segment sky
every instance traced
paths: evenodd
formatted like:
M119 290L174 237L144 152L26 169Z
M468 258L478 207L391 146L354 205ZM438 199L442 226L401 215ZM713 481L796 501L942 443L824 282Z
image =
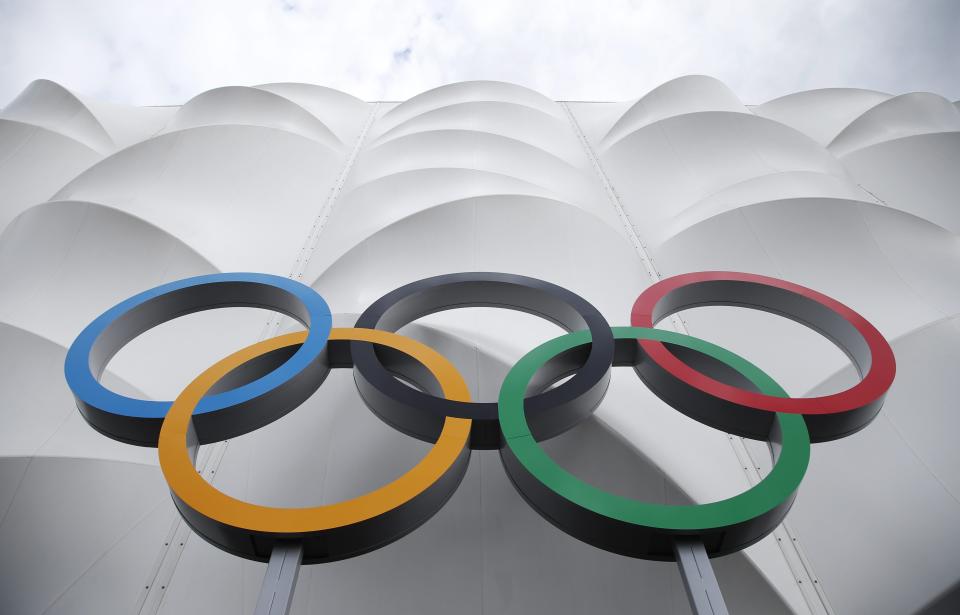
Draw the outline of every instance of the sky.
M0 105L8 104L32 79L49 78L78 93L113 102L145 105L182 104L201 91L220 86L296 81L330 86L366 100L401 100L449 82L478 79L504 80L527 86L557 100L628 100L638 98L661 83L685 74L708 74L725 82L746 104L757 104L799 90L829 87L861 87L897 94L913 91L932 91L954 100L960 98L960 0L945 0L643 1L486 0L462 3L438 0L397 0L334 2L307 0L0 0Z

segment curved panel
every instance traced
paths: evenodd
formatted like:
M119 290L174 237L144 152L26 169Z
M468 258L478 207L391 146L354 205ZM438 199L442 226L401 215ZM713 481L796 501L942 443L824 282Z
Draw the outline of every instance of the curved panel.
M514 84L496 81L466 81L442 86L422 93L403 102L386 113L380 121L379 134L411 118L429 111L463 102L490 101L506 102L533 108L562 119L563 115L556 103L536 91Z
M644 221L637 233L654 246L662 242L665 225L674 224L677 215L700 201L737 185L750 190L747 180L772 175L762 186L766 197L822 196L821 183L790 181L790 172L820 173L836 178L834 185L841 184L845 178L845 170L827 151L802 134L775 122L747 114L720 112L702 112L666 119L637 130L610 147L602 155L603 164L628 216L634 221Z
M860 209L864 223L889 264L896 270L898 276L930 305L942 315L951 314L960 310L960 285L951 283L960 272L960 239L955 233L922 219L893 208L862 205Z
M304 244L304 229L310 228L345 161L328 148L294 134L262 127L242 126L211 126L191 129L150 139L109 157L76 178L53 196L59 200L83 200L106 204L147 220L189 244L222 270L251 270L286 275Z
M160 132L177 110L177 106L149 106L141 107L110 103L79 96L78 97L105 128L115 144L114 151L124 148L151 137Z
M370 104L348 94L335 89L305 83L272 83L256 86L256 88L280 95L302 107L319 119L335 133L340 141L346 144L351 144L357 139L365 119L370 112Z
M908 136L860 149L845 156L842 161L853 179L865 187L885 205L922 218L956 233L960 232L960 209L956 205L956 195L960 193L960 175L956 171L960 164L960 132Z
M686 229L667 242L655 253L663 275L702 270L708 262L716 269L756 273L788 279L817 289L850 305L863 305L865 316L888 336L894 336L942 317L944 313L960 310L960 293L939 291L928 294L919 291L925 288L947 288L950 280L960 275L960 252L950 253L955 244L955 237L919 219L871 203L823 198L802 198L760 203L719 215ZM785 368L781 373L770 368L771 375L795 393L805 390L835 369L823 363L805 381L792 381L784 372L802 373L802 369ZM930 258L920 258L925 249L929 252L942 256L925 284L914 286L903 276L917 267L930 264ZM796 357L781 356L780 362L800 363ZM902 230L896 235L890 232L891 224ZM885 232L874 234L874 228L886 227ZM896 243L888 247L884 244L892 238Z
M0 117L43 127L82 143L101 154L105 155L149 137L159 131L167 120L175 112L176 107L165 106L155 107L138 107L93 100L75 93L52 81L40 79L33 82L12 102L0 113Z
M88 458L156 464L156 454L146 449L132 447L104 438L89 428L76 410L72 395L62 379L63 364L66 348L22 329L0 323L0 346L5 350L0 356L0 425L0 463L12 458L50 457L69 458ZM128 395L139 396L143 394L108 371L104 376L104 382L113 389ZM0 500L0 512L5 508Z
M32 81L0 114L0 118L18 121L43 127L85 144L90 148L102 154L115 150L115 143L99 121L85 104L71 92L55 82L44 79Z
M635 295L632 288L610 285L590 272L604 272L604 276L614 276L616 271L624 271L622 278L641 285L645 276L642 267L632 256L630 243L589 214L565 203L538 198L504 196L495 198L477 198L440 205L407 217L387 226L358 244L324 271L313 284L338 310L357 312L388 291L419 278L461 271L503 271L545 279L586 297L615 323L626 318L625 306ZM368 273L358 280L349 273L358 269Z
M319 142L336 152L341 152L345 147L324 123L301 106L280 95L261 89L237 86L229 86L209 90L194 97L180 108L167 125L165 131L173 131L203 126L222 125L250 125L267 127L292 132Z
M787 171L756 177L734 184L708 196L676 214L671 221L665 224L663 234L666 240L711 217L742 207L765 202L816 195L820 198L859 200L866 196L863 191L856 188L848 179L822 173L809 171Z
M677 78L663 84L652 90L634 103L625 111L608 131L603 140L605 149L628 135L645 126L667 118L696 112L717 111L750 113L739 99L726 85L714 78L702 75L691 75Z
M892 97L888 94L870 90L847 88L826 88L793 93L750 108L754 114L782 123L804 133L825 147L846 127L867 110Z
M912 135L943 132L960 131L960 110L956 109L948 100L934 94L926 93L911 93L889 99L869 109L851 123L833 139L828 148L837 156L845 156L856 150L887 141Z
M575 166L586 168L588 162L567 121L531 107L498 101L471 101L452 104L417 115L391 128L377 138L376 143L382 143L410 134L446 129L486 132L522 141L540 149L550 152Z
M108 308L127 297L164 282L217 271L209 262L171 235L135 217L101 205L79 202L61 202L39 205L27 211L0 236L0 321L27 330L67 347L86 324ZM149 331L119 353L109 364L110 370L155 399L172 397L205 366L255 338L268 318L264 311L233 309L191 315ZM57 384L63 380L61 367L52 377ZM90 430L82 422L77 425Z
M594 202L600 194L599 187L591 177L551 152L512 138L481 132L462 130L444 129L418 133L394 139L364 151L352 174L350 184L354 186L395 173L424 168L455 168L483 170L514 177L558 192L573 202Z
M382 229L398 221L431 208L445 204L461 203L466 207L507 198L517 202L522 197L560 201L559 196L541 187L509 176L470 169L422 169L393 174L361 185L342 196L338 207L331 216L324 230L324 240L318 244L312 255L304 277L313 280L340 256Z
M44 128L16 121L0 119L0 232L23 211L39 202L43 202L67 182L102 158L99 154L85 145L70 138Z
M960 457L953 437L960 428L960 418L956 411L956 376L960 363L960 317L954 316L910 333L892 341L898 364L898 377L876 426L837 446L830 445L818 449L792 515L796 526L804 535L810 558L825 577L838 579L826 586L837 612L860 612L870 605L890 614L916 612L956 582L960 551L948 547L960 519L960 481L956 470L960 465ZM852 377L845 369L811 391L814 395ZM869 586L875 598L867 600L859 592ZM922 518L922 532L909 525ZM924 571L906 579L904 571ZM831 505L838 498L844 498L845 506Z
M23 614L95 612L106 613L133 613L166 533L176 513L169 499L159 468L135 463L81 459L53 459L37 458L30 462L17 484L16 491L0 525L0 551L18 556L0 558L0 608L3 612ZM11 462L0 458L0 467Z
M83 326L104 309L134 293L164 281L217 271L212 265L184 243L160 229L121 211L93 203L66 201L38 205L21 214L0 237L0 320L36 333L67 347Z

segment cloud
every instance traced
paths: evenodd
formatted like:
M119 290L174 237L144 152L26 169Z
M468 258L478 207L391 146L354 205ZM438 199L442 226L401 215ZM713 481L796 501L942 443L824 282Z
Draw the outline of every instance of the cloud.
M924 89L960 99L960 3L947 0L877 2L869 0L817 0L749 2L702 1L643 2L620 0L593 3L552 0L485 0L466 4L432 0L358 0L336 3L301 0L228 0L204 2L173 0L148 4L123 0L0 0L0 103L6 103L34 78L49 78L79 92L118 102L142 104L179 104L202 91L216 86L296 80L330 86L369 100L400 100L447 82L474 79L499 79L526 85L557 99L617 100L634 98L676 76L693 73L710 74L724 81L749 104L795 91L821 87L862 87L897 93Z

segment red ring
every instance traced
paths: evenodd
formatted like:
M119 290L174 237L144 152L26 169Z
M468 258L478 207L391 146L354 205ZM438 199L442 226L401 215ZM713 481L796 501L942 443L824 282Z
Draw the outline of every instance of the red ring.
M894 354L888 342L871 323L847 306L823 294L799 285L771 277L737 272L712 271L681 274L661 281L646 289L637 299L631 313L631 325L639 327L652 327L656 324L653 319L656 307L662 299L681 288L700 283L716 281L746 282L788 291L819 303L839 315L857 331L866 343L871 357L870 367L865 377L856 385L840 393L810 398L780 398L741 389L713 379L692 368L672 354L663 343L649 340L639 341L640 345L652 360L678 380L703 392L728 402L754 409L772 412L783 412L806 415L822 415L842 413L861 408L882 398L892 384L896 370ZM763 305L751 306L765 310ZM662 314L660 319L670 315Z

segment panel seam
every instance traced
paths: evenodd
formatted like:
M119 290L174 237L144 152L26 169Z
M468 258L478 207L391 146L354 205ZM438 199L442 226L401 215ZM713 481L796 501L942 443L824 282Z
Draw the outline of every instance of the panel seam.
M800 592L811 613L825 613L832 615L833 611L808 559L802 551L793 532L785 521L770 534L776 538L787 566L794 578L801 587ZM651 281L655 283L661 280L662 276L658 270L648 249L639 236L623 206L619 196L604 170L599 158L566 102L561 101L557 104L562 108L583 149L601 182L610 202L624 226L625 230ZM742 438L727 433L732 452L743 469L748 483L752 486L760 480L759 467ZM686 324L679 316L674 315L670 318L672 329L683 334L689 334ZM807 580L807 587L813 587L815 597L810 596L803 586L803 580ZM794 559L799 561L799 567L794 564ZM794 558L790 557L789 551L793 552Z
M186 543L193 533L178 514L159 553L149 581L144 587L137 605L137 612L141 615L156 615L161 609L166 590L174 576ZM287 278L301 281L307 265L319 241L319 237L331 215L336 201L342 190L366 139L367 134L377 115L380 103L372 103L372 107L352 148L346 157L342 168L327 196L307 235ZM213 480L228 447L229 439L211 446L197 471L209 480ZM277 334L284 316L274 312L263 328L259 339L264 340ZM179 543L171 555L170 550L174 543ZM157 583L162 586L156 588Z

